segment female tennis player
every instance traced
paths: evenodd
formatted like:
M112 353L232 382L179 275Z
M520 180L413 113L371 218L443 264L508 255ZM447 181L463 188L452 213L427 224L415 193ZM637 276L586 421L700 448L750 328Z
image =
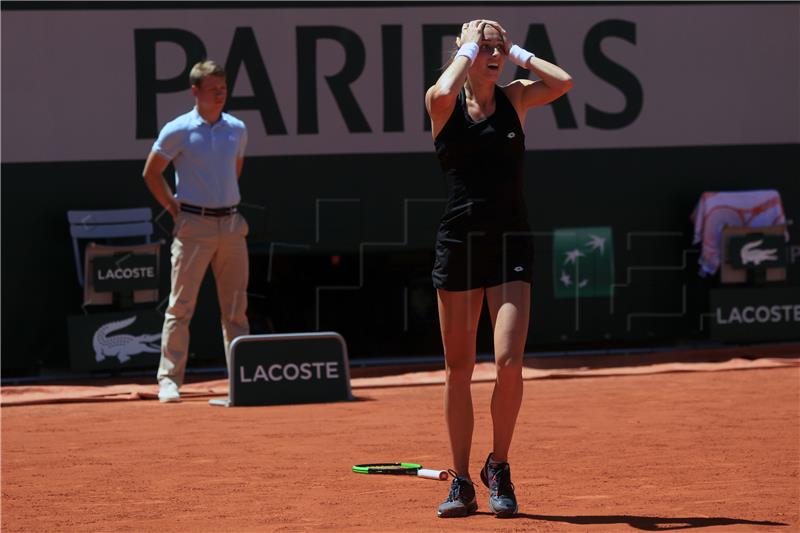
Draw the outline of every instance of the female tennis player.
M426 107L431 120L435 148L449 188L449 199L438 230L433 282L437 290L440 324L446 363L445 413L453 457L454 477L447 500L439 506L438 517L466 516L476 511L475 492L468 469L474 421L470 385L476 354L476 333L484 296L492 319L497 376L491 403L493 426L493 449L480 473L482 482L489 488L489 507L497 517L512 517L518 510L508 463L509 448L522 398L522 362L529 321L532 245L523 193L524 127L527 110L553 101L571 89L572 79L564 70L513 44L500 23L487 20L474 20L463 25L460 37L456 41L457 50L437 81L426 93ZM540 80L517 79L502 87L497 82L507 60L533 72Z

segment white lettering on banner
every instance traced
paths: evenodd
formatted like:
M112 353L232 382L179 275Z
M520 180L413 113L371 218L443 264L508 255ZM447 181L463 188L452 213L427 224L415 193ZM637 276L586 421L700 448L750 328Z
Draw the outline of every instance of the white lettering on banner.
M292 381L303 381L337 379L339 378L338 362L317 362L311 363L307 362L299 364L292 363L284 364L272 364L266 369L261 365L257 365L251 377L248 376L245 366L239 366L239 378L242 383L251 383L261 381L267 382Z
M423 103L428 77L444 62L462 21L487 17L503 22L513 41L564 67L575 78L574 90L550 105L530 112L526 125L527 149L580 149L733 144L784 144L800 142L796 119L800 111L800 50L796 47L800 4L735 4L569 5L514 5L414 6L209 9L132 9L121 12L115 9L3 10L3 98L16 104L3 108L3 129L15 133L1 138L2 162L128 160L146 157L158 128L191 108L187 69L200 53L228 66L232 76L228 108L248 124L247 156L432 152L432 142ZM72 105L53 108L39 104L50 99L50 80L74 78L74 57L82 57L81 84L66 84L60 92ZM772 79L769 97L752 106L752 94L763 94L763 79ZM30 68L31 57L49 57L48 69ZM516 67L507 63L500 81L505 84L516 75Z
M326 365L326 370L329 377L329 378L334 379L339 377L338 370L338 363L336 362L328 362Z
M111 279L115 280L147 278L154 279L156 276L154 267L129 267L128 268L104 269L97 270L98 280L107 280Z
M759 306L746 306L741 308L735 307L731 307L726 316L723 313L723 308L716 308L716 316L717 324L722 325L732 324L775 323L800 323L800 304L783 304L785 305Z
M279 381L283 378L278 375L273 374L273 371L282 367L279 365L275 364L270 366L269 371L269 376L270 380L275 381Z
M797 263L795 262L800 262L800 245L794 245L790 246L790 262L793 264Z
M292 381L296 380L299 374L299 370L296 364L288 364L284 366L284 376L287 380Z

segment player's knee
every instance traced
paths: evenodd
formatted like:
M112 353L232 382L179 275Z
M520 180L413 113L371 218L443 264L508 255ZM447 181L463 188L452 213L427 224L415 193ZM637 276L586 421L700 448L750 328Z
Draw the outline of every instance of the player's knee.
M470 362L462 362L454 364L448 362L446 366L446 374L448 382L453 383L463 382L470 383L474 367L474 363Z
M521 377L522 371L522 354L516 353L498 353L496 356L496 371L499 379L505 378L509 379L514 378Z

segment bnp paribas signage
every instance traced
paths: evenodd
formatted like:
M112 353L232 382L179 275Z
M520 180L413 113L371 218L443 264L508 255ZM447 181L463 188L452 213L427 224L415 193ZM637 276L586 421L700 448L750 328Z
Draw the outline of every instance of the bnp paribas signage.
M553 242L553 275L554 297L557 299L591 297L608 297L612 296L614 275L613 243L611 227L558 228L554 231Z

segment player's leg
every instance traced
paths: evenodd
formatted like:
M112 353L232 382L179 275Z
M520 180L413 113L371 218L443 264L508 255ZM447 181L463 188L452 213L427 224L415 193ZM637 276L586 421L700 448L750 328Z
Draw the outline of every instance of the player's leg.
M487 301L493 324L496 368L497 376L492 398L491 409L493 424L493 452L489 456L481 472L482 481L490 488L489 508L499 517L513 516L518 510L508 463L508 454L522 399L523 388L522 375L522 362L528 327L530 308L530 284L525 281L512 281L498 286L487 288Z
M453 465L456 472L463 477L469 477L469 460L474 420L470 385L476 357L476 334L484 293L482 288L463 291L449 291L441 289L437 291L441 334L443 342L446 368L445 412L453 457Z
M439 506L438 516L444 518L466 516L477 509L473 484L469 478L469 461L474 420L470 384L475 363L476 333L484 294L483 288L463 291L449 291L441 289L437 290L440 325L444 348L446 368L446 380L444 405L455 473L447 499Z
M530 316L530 284L523 281L514 281L486 289L488 307L492 318L496 368L497 376L492 398L491 410L494 428L493 437L495 459L502 462L506 461L517 417L522 399L522 363Z
M189 338L189 326L194 310L200 286L216 246L216 240L213 228L213 222L198 215L180 213L175 222L174 238L171 248L171 290L162 333L161 358L157 375L159 381L162 385L171 381L179 388L183 381L188 354Z
M249 274L249 262L246 242L245 238L248 231L247 223L241 215L235 214L220 221L220 245L212 260L212 268L214 273L219 302L226 359L229 363L230 349L230 343L235 337L249 334L249 324L246 313L247 309L247 290Z

